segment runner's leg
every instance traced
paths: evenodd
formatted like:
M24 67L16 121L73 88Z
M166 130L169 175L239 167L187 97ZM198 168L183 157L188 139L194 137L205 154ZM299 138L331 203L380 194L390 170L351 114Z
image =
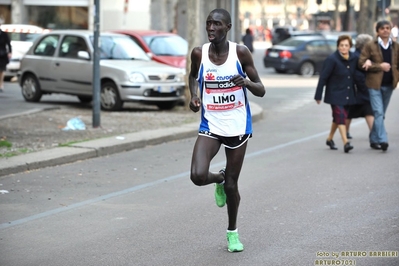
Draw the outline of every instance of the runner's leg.
M237 217L240 200L240 196L238 188L238 181L245 155L247 145L247 141L243 145L236 149L225 148L226 158L227 159L225 175L225 182L224 186L227 199L226 203L227 203L228 216L229 220L228 225L228 230L233 230L237 229Z
M210 162L218 152L222 143L219 140L199 135L196 141L193 152L191 166L191 172L190 177L192 181L195 185L202 186L207 185L213 183L220 183L224 181L224 176L220 173L213 173L209 172Z

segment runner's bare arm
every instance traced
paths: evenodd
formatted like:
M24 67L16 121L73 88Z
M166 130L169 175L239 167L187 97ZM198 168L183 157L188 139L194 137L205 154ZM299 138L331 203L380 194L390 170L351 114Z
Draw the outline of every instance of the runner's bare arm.
M198 112L200 108L201 102L199 97L198 96L198 86L197 77L200 65L202 53L202 51L201 47L196 47L192 50L191 55L191 61L190 72L188 77L189 87L191 97L189 105L190 109L194 112Z
M237 54L243 68L244 73L245 72L249 79L244 78L238 74L231 79L236 85L245 87L252 92L255 96L262 97L265 95L265 88L262 82L254 65L253 59L251 53L247 47L243 45L237 45Z

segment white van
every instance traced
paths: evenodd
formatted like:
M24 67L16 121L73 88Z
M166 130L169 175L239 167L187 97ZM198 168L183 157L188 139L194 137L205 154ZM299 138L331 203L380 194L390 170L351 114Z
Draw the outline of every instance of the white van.
M5 75L5 79L10 79L17 76L17 73L20 69L20 62L25 53L28 51L32 44L35 39L42 34L48 32L49 30L36 26L31 25L19 24L2 24L0 28L3 31L8 33L11 42L12 50L12 56L9 63L6 68Z

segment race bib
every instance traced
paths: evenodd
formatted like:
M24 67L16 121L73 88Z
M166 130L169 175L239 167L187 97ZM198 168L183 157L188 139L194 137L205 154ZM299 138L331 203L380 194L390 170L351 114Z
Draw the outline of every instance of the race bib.
M243 107L244 103L243 91L241 87L235 85L235 83L228 81L205 81L204 88L204 92L207 96L203 97L204 103L205 108L209 111L226 111L238 108Z

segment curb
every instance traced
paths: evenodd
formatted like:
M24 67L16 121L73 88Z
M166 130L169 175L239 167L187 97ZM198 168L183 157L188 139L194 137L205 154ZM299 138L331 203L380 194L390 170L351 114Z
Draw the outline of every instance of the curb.
M1 176L48 167L60 165L93 158L100 157L141 148L150 145L155 145L167 142L186 138L195 137L198 132L199 121L194 123L186 124L176 127L171 127L154 130L150 130L125 134L121 137L115 136L77 143L67 147L58 147L46 150L26 154L8 158L0 161L0 176ZM255 103L251 103L251 110L253 123L259 120L263 117L263 109Z
M44 111L55 110L57 110L61 108L59 107L47 107L43 108L38 108L30 110L24 111L17 113L5 115L1 115L0 118L0 120L16 117L23 115L27 115L36 113Z

